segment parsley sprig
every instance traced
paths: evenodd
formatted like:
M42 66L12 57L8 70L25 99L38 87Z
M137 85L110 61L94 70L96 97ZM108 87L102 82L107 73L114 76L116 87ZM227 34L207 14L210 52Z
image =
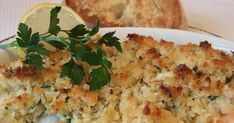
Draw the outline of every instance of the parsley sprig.
M48 50L44 46L42 42L48 43L58 49L62 50L66 50L70 51L71 55L70 60L66 63L62 65L60 77L66 77L70 78L72 84L77 85L82 84L82 80L87 75L90 79L90 90L97 90L105 85L110 82L111 78L111 68L112 64L108 59L105 52L101 49L100 45L103 44L110 47L114 47L120 52L122 52L121 44L118 38L114 36L115 32L111 32L107 33L100 38L95 38L95 34L99 33L99 27L100 23L98 20L95 25L92 29L85 28L87 27L82 24L77 25L70 30L62 30L59 25L59 21L58 14L62 7L57 6L51 10L50 15L50 23L48 31L46 33L40 34L37 32L32 34L32 29L23 23L19 23L16 41L14 41L10 44L0 45L1 50L2 49L10 47L18 47L22 48L26 55L23 61L24 64L36 67L39 70L43 69L44 60L48 55ZM81 62L85 62L91 66L96 66L89 70L89 74L85 72L83 66L77 63L77 61ZM67 33L68 37L64 38L59 37L58 34L61 32ZM86 44L89 43L93 43L92 47Z

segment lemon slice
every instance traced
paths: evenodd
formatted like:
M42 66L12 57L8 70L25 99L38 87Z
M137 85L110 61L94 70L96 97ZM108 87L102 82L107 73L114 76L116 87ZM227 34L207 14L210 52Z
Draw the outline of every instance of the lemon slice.
M60 19L59 26L64 30L69 30L71 29L78 24L84 24L84 22L81 17L77 14L71 9L65 5L63 4L58 4L46 3L42 3L44 4L40 4L34 7L26 13L23 17L20 22L23 23L27 24L28 26L32 28L32 32L38 32L41 34L45 33L48 31L50 20L50 13L51 9L57 6L61 6L61 10L58 14L59 21Z
M77 14L71 9L65 5L63 4L44 3L37 5L28 11L22 18L20 22L20 23L24 23L30 27L32 28L32 32L39 32L39 34L42 34L47 32L49 28L50 20L50 13L51 9L57 6L61 6L61 9L59 13L58 12L59 24L60 28L64 30L69 30L76 26L78 24L85 24L85 23L79 15ZM20 58L24 58L25 57L25 53L21 48L17 48L18 54ZM51 51L55 50L55 48L47 43L43 43L46 49L53 50ZM63 37L64 35L63 33L59 33L58 35L59 37Z

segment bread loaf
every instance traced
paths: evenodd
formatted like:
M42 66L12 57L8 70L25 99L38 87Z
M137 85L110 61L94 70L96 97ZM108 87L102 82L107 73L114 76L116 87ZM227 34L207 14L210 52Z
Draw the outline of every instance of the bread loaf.
M102 23L101 27L113 27L117 26L132 27L151 27L174 28L186 28L187 24L186 25L186 20L179 0L65 0L66 4L77 12L86 22L88 26L92 26L98 18Z

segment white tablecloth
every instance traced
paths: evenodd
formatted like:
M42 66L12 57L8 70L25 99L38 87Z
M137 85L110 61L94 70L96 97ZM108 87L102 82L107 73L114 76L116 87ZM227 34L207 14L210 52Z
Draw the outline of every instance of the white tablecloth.
M18 24L22 16L30 9L35 5L41 3L45 2L60 3L63 1L61 0L0 0L0 40L2 40L16 34Z
M212 33L221 37L227 39L234 41L234 0L181 0L184 9L189 23L190 27L195 28L201 30L200 32L207 32ZM15 34L18 22L19 22L21 16L29 9L34 5L43 2L53 2L60 3L63 1L61 0L0 0L0 40L4 39L11 36Z
M195 27L204 31L206 31L212 33L221 37L227 39L234 41L234 0L181 0L184 9L190 26Z

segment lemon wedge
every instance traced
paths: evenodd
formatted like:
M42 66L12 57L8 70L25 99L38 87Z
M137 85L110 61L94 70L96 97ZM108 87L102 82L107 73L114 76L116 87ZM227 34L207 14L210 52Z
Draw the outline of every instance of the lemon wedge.
M39 34L42 34L47 32L49 28L50 20L50 13L51 9L57 6L61 6L61 9L59 13L58 12L58 17L60 21L59 24L60 28L64 30L69 30L79 24L85 24L85 23L79 15L75 13L72 9L63 4L44 3L37 5L31 9L24 15L20 21L20 23L24 23L30 27L32 28L32 32L39 32ZM25 57L25 53L22 48L17 48L18 54L20 58L24 58ZM47 43L43 43L46 49L52 50L52 51L56 49L51 45ZM63 37L64 36L63 32L62 34L58 34L59 37Z
M50 13L51 9L57 6L61 6L61 10L58 14L59 21L60 19L59 26L64 30L69 30L76 26L78 24L85 24L81 17L77 14L70 8L63 4L41 3L43 4L41 4L37 5L27 12L23 17L20 22L20 23L24 23L30 27L32 28L32 32L39 32L39 34L42 34L47 32L49 27L50 19Z

